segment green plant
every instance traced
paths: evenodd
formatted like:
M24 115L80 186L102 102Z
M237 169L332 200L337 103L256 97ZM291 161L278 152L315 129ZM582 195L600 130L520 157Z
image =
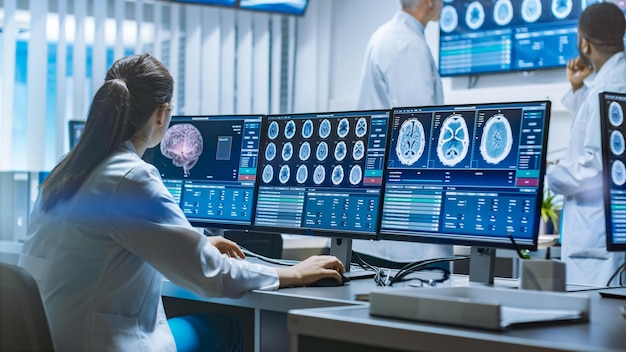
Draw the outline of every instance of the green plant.
M550 189L545 189L541 206L541 217L545 223L551 222L555 231L558 232L558 211L561 210L562 206L561 202L556 199L557 195L550 191Z

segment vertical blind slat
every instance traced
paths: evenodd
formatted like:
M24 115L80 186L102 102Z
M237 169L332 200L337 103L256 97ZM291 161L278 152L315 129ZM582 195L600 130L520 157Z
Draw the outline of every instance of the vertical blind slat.
M199 75L201 64L201 39L202 29L200 25L200 14L201 8L197 6L186 6L185 19L186 30L185 31L185 77L185 92L184 113L188 115L196 115L200 114L200 106L199 102L200 96L200 79Z
M281 61L282 39L282 16L274 15L272 16L271 57L271 113L276 114L282 112L280 111L281 71Z
M237 39L236 56L237 60L236 71L236 110L238 114L247 114L251 113L252 102L253 66L254 57L253 56L252 18L251 12L246 11L239 11L237 14Z
M12 151L0 153L0 170L10 170L12 165L12 155L16 152L12 149L13 119L13 110L14 88L15 80L11 78L15 77L16 59L15 61L16 44L16 30L17 30L15 18L16 4L16 0L4 0L3 4L4 18L2 41L2 78L0 93L0 107L3 111L0 115L0 122L2 127L0 130L0 145L3 151Z
M270 79L270 56L269 15L265 14L256 14L253 22L254 32L253 71L252 106L251 112L265 114L269 113L269 107L270 103L269 99Z
M170 7L170 21L171 25L170 32L170 42L169 65L168 69L174 79L175 85L172 101L174 105L174 113L179 115L181 106L178 100L178 90L180 86L179 73L179 61L180 29L180 6L176 4L172 4Z
M235 11L230 9L221 9L221 16L222 33L221 44L221 62L220 69L221 73L220 90L221 100L220 107L221 109L220 114L232 114L236 113L235 108L235 71L236 49L235 42L236 38L235 34L236 20Z
M46 124L46 92L48 52L47 47L46 32L48 5L48 0L40 0L35 4L30 2L30 34L28 42L27 73L27 147L26 170L38 170L43 168L45 153L40 147L42 141L46 140L45 128Z
M94 95L98 88L103 84L107 68L106 67L106 42L105 38L107 6L107 1L94 1L94 9L95 31L93 46L92 63L92 84Z
M202 97L200 103L200 108L203 114L208 114L215 115L220 113L220 74L221 58L220 51L221 33L220 14L219 9L207 7L203 9L202 24L203 30L202 41L201 90Z
M116 25L115 34L114 61L124 56L124 31L125 7L125 0L115 0L114 8L115 16L115 21Z
M144 0L135 0L135 22L136 34L135 45L134 50L135 54L140 54L144 52L143 43L143 30L144 24L143 26L144 12Z
M58 0L57 5L58 17L59 21L58 25L59 33L57 44L56 71L56 101L56 113L57 129L56 153L57 158L66 152L66 146L69 146L69 140L66 113L66 94L67 52L66 29L67 7L67 0Z
M72 96L74 100L73 105L73 117L81 119L86 117L85 112L86 95L85 91L86 69L86 58L85 21L87 10L87 0L74 0L75 34L73 46L73 92Z
M154 16L153 14L154 21L154 25L153 50L152 55L156 58L162 61L162 42L163 38L162 13L162 2L155 2L153 7L154 11Z

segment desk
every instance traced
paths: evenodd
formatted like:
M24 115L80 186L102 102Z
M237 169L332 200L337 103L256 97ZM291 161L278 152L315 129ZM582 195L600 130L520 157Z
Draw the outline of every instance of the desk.
M369 307L363 306L324 308L290 311L288 318L288 327L292 337L291 352L323 351L327 352L356 350L361 352L384 351L543 351L626 351L626 320L620 316L620 307L626 304L624 300L601 298L597 291L586 291L568 294L582 294L591 297L591 314L589 323L577 323L515 328L504 332L498 332L400 320L369 316Z

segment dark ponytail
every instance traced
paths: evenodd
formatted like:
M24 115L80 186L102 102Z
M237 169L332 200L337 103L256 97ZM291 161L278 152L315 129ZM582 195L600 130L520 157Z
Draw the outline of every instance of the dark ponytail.
M163 104L170 102L173 91L173 79L164 66L156 59L148 54L125 57L115 62L106 75L106 81L97 92L91 104L84 130L77 144L60 162L41 185L42 197L42 209L47 212L60 202L69 200L77 191L84 181L97 165L119 148L122 143L128 140L145 126L154 112Z

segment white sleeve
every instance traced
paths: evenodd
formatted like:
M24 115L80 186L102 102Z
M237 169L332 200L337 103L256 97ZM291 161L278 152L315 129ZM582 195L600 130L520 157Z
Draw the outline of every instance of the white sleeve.
M121 245L147 262L173 282L204 296L216 296L239 297L252 289L276 289L279 285L278 275L274 269L267 266L254 264L231 258L222 254L191 226L169 192L165 187L156 171L139 167L132 170L120 183L111 202L112 225L113 231L112 237Z

